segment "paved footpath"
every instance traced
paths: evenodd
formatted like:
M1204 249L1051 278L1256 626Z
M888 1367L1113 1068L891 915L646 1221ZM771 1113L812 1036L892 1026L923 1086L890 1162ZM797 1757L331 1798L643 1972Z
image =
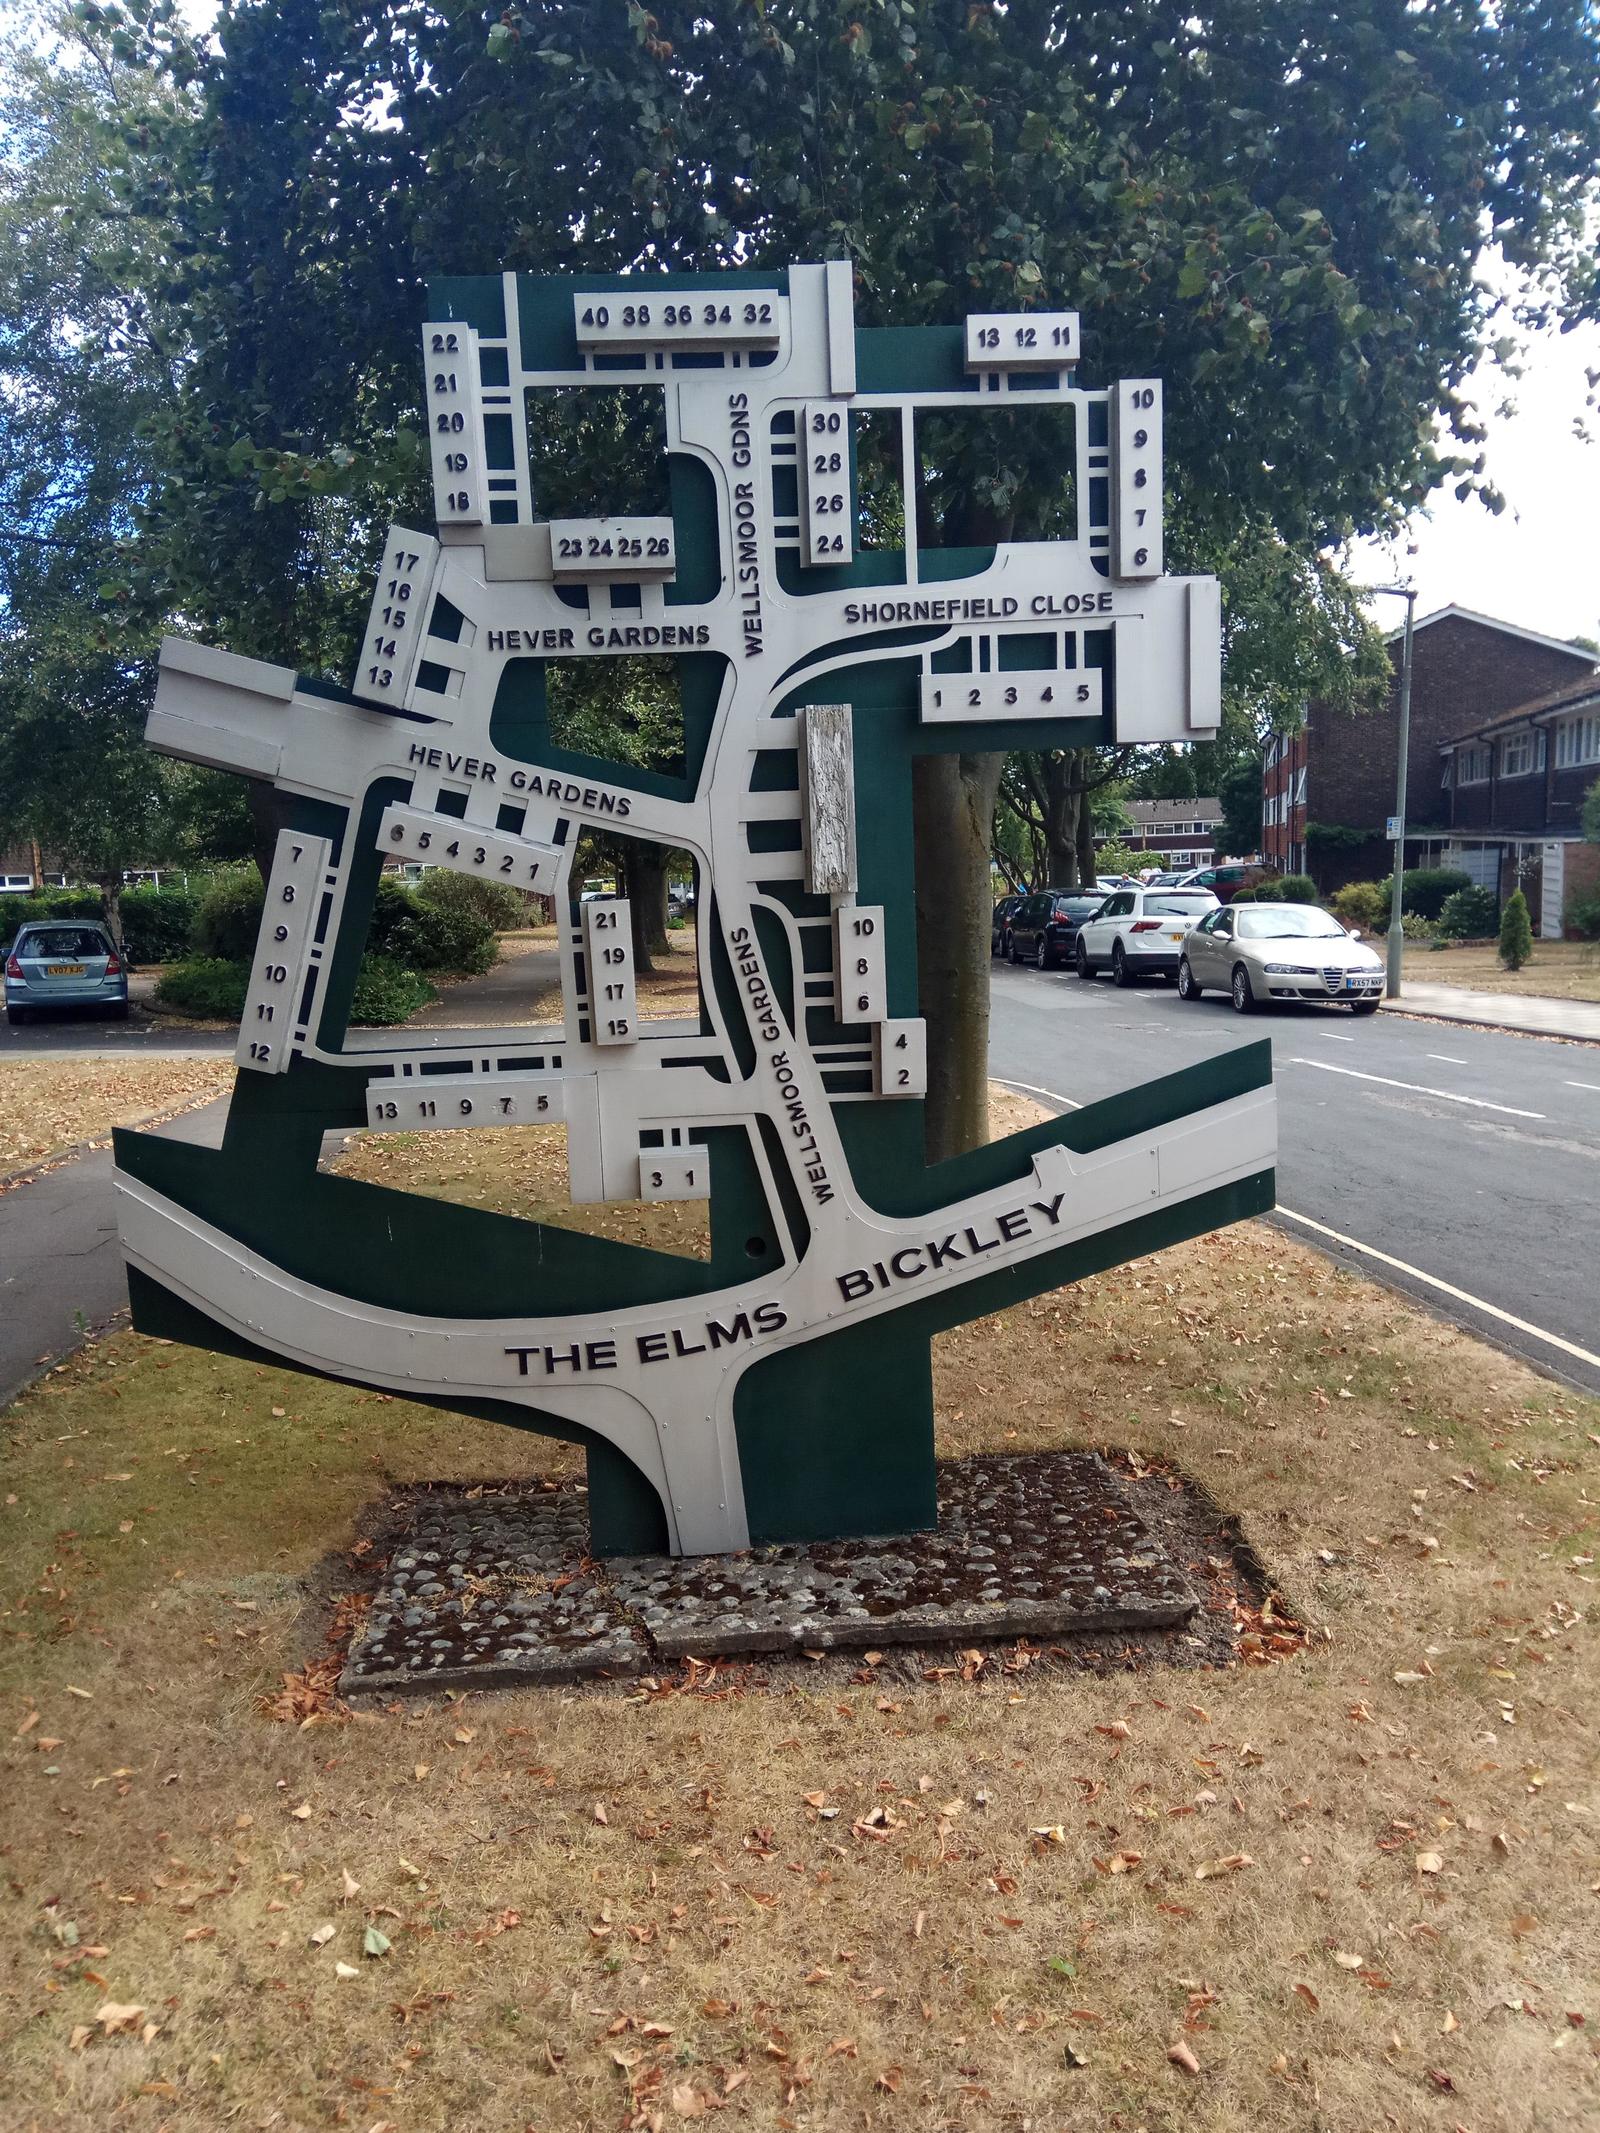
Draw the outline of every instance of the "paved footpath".
M0 1196L0 1407L13 1398L46 1364L72 1349L87 1330L103 1325L128 1303L125 1271L116 1229L112 1151L107 1147L61 1163ZM174 1137L219 1146L227 1111L225 1096L153 1129Z
M1600 1004L1536 996L1490 992L1415 981L1404 979L1400 1001L1385 1001L1385 1011L1548 1036L1558 1036L1600 1042Z

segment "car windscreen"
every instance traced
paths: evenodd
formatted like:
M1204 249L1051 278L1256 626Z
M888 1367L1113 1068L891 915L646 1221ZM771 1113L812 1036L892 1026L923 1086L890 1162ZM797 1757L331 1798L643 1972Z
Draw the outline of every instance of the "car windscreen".
M1345 938L1345 929L1330 915L1314 908L1285 906L1271 908L1239 909L1237 921L1238 936L1243 939Z
M35 927L22 938L15 952L20 956L69 959L105 956L109 951L108 941L97 929L66 926Z
M1083 896L1057 899L1056 908L1058 915L1065 915L1078 919L1099 909L1105 898L1098 896Z
M1212 907L1214 900L1209 894L1195 895L1166 894L1145 896L1142 909L1146 915L1168 915L1193 917Z

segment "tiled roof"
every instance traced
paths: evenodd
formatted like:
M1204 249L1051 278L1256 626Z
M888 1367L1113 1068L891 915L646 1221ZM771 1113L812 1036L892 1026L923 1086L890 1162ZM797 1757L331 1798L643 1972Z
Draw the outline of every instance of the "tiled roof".
M1454 747L1459 743L1534 721L1545 722L1567 711L1576 711L1600 701L1600 672L1592 672L1581 680L1568 683L1500 713L1465 730L1445 746Z
M1123 804L1136 827L1160 827L1181 821L1220 822L1223 812L1219 799L1210 797L1172 800L1130 800Z

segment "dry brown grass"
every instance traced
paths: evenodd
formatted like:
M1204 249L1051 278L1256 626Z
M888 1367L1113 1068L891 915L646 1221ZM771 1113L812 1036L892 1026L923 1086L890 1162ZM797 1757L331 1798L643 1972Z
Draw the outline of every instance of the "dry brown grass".
M115 1052L90 1058L19 1057L0 1062L0 1175L43 1161L69 1147L107 1135L113 1126L138 1124L224 1093L233 1085L233 1059L223 1056L189 1059L131 1058Z
M1164 1669L1114 1680L991 1661L972 1682L847 1678L838 1667L718 1675L697 1691L598 1685L273 1725L260 1706L305 1655L304 1582L389 1483L571 1469L571 1455L501 1429L124 1335L85 1352L12 1409L3 1657L6 1866L0 1972L11 2059L4 2122L21 2127L279 2127L573 2133L700 2114L754 2127L1019 2128L1572 2133L1595 2122L1599 1844L1592 1601L1600 1410L1258 1224L1156 1257L952 1334L938 1344L939 1439L945 1452L1109 1442L1182 1464L1230 1506L1318 1635L1297 1661L1207 1674ZM145 2010L114 2037L96 2019L107 2001ZM881 1837L853 1826L880 1804L892 1817ZM393 1947L363 1957L369 1922Z
M1600 1003L1600 943L1535 940L1530 960L1516 973L1501 966L1496 948L1487 944L1452 945L1438 950L1407 948L1406 971L1414 982L1456 985L1470 990Z

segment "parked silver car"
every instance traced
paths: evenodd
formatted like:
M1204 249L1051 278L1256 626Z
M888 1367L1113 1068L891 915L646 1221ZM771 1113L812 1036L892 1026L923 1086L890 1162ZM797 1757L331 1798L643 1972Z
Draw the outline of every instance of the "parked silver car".
M1228 992L1238 1013L1250 1012L1260 1001L1286 999L1347 1004L1355 1015L1369 1015L1377 1011L1385 975L1381 959L1329 913L1313 905L1250 903L1224 906L1201 919L1185 937L1178 967L1178 997L1197 1000L1208 988Z
M36 1012L72 1008L98 1008L114 1017L125 1018L128 1012L128 988L125 963L104 925L81 919L31 922L20 930L4 961L4 989L7 1018L14 1025L30 1020Z

